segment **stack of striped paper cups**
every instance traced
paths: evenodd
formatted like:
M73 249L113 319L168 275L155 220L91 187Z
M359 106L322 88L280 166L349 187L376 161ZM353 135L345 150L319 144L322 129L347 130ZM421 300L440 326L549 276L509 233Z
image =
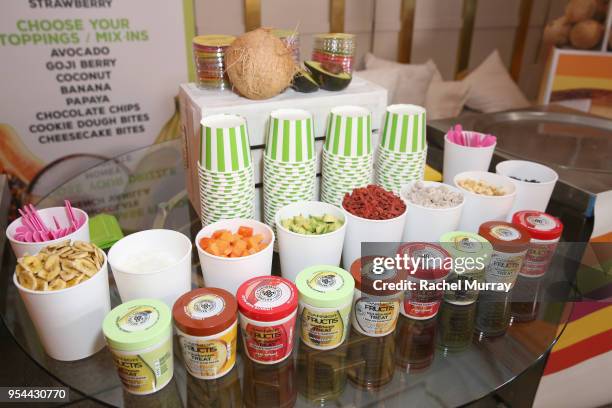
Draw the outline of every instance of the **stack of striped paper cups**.
M238 218L253 218L255 193L254 182L254 173L246 122L244 118L234 115L219 114L206 117L202 119L200 132L200 159L198 165L200 189L201 222L204 226L223 219Z
M288 204L300 201L311 201L316 199L316 157L312 115L307 111L299 109L281 109L271 112L264 156L264 222L275 231L275 215L278 210Z
M372 183L373 173L373 154L371 140L371 114L366 108L355 106L340 106L332 109L329 119L325 143L323 148L322 163L321 201L335 205L340 206L345 194L356 188L365 186Z
M402 185L414 180L423 180L427 153L426 132L426 112L424 108L416 105L399 104L388 106L382 127L383 129L377 154L375 167L376 183L386 189L398 193Z

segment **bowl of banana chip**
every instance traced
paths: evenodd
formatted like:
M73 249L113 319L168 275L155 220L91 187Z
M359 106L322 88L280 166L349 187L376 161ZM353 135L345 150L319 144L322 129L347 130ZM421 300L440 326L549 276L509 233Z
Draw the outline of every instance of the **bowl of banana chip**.
M105 343L101 330L103 319L110 310L110 298L107 259L105 253L95 245L87 242L65 240L45 247L35 255L28 255L18 258L13 280L28 311L43 346L48 355L56 360L73 361L88 357L103 348Z

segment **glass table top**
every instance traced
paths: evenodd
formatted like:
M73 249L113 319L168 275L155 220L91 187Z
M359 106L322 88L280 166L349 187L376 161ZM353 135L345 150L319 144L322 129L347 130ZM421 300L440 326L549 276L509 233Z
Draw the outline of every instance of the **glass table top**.
M562 331L572 304L567 302L580 263L558 252L547 274L541 278L520 278L514 290L509 293L483 293L477 303L462 306L444 303L436 317L428 320L413 320L401 316L396 332L384 337L368 338L353 332L341 347L330 351L319 351L308 348L298 341L291 357L284 362L273 365L256 364L243 357L241 349L236 367L222 378L215 380L199 380L186 373L175 338L174 356L175 360L174 378L164 389L150 396L133 396L123 391L107 347L89 358L73 362L60 362L46 356L12 280L15 260L7 247L0 287L0 311L3 319L16 341L30 357L52 376L95 401L114 406L202 406L213 407L370 406L401 407L409 401L413 406L459 406L487 396L531 367L546 355ZM125 234L149 228L166 228L181 231L193 239L201 227L197 214L191 208L185 190L185 171L182 160L182 144L177 140L131 152L95 166L69 181L38 203L39 208L62 205L65 198L71 199L73 206L86 210L89 214L108 213L117 217ZM192 265L193 287L204 286L195 250ZM121 303L110 273L112 307ZM279 274L278 257L275 255L274 274Z

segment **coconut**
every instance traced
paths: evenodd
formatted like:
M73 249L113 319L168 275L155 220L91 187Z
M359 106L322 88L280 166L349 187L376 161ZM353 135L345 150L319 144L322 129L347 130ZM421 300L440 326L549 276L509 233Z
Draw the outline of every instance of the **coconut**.
M594 20L586 20L578 23L570 30L570 42L572 46L578 49L591 49L597 45L603 37L604 31L603 25Z
M269 29L260 28L248 32L236 38L225 52L226 69L230 80L235 90L245 97L252 99L267 99L279 94L290 85L294 75L298 70L290 51L281 40L272 34Z
M569 23L576 23L584 20L591 19L595 13L597 8L597 0L570 0L566 7L565 14Z
M563 17L558 18L547 24L544 30L543 38L543 42L547 45L563 46L568 43L569 39L569 34L571 29L571 25L567 23L566 16L561 16Z

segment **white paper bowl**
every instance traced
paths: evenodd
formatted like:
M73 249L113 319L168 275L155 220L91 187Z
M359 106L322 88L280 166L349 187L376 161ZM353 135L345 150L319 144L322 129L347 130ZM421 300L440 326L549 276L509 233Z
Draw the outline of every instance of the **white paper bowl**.
M347 223L345 212L336 206L318 201L302 201L287 205L278 210L275 216L275 222L279 246L279 252L282 276L294 282L297 274L307 267L321 264L339 266ZM298 215L309 216L321 216L325 214L330 214L342 220L344 224L338 229L330 233L319 235L306 235L293 232L282 226L281 221Z
M464 192L456 187L441 183L430 181L420 181L426 187L430 187L443 186L450 190L458 193L464 197L463 202L455 207L447 208L433 208L427 207L413 203L406 198L416 181L414 181L402 186L400 190L400 196L407 205L406 222L402 239L403 242L438 242L439 237L447 232L454 231L458 229L465 200Z
M13 281L23 301L45 351L52 358L63 361L76 361L90 356L101 350L105 345L105 341L102 331L102 324L105 317L110 311L110 299L107 260L104 254L104 262L100 270L89 279L72 287L53 291L36 291L24 288L19 283L15 273L13 277Z
M558 178L558 174L553 169L538 163L528 161L516 160L509 160L498 163L496 167L496 173L509 177L516 186L516 198L513 206L508 216L509 221L515 212L525 210L535 210L545 212ZM523 179L536 179L540 183L534 183L513 179L511 176L517 177Z
M271 275L274 241L275 237L271 228L264 223L251 219L239 218L216 221L205 227L197 234L195 242L201 265L205 286L225 289L235 296L239 286L246 281L254 277ZM230 258L215 256L203 250L198 243L202 237L211 237L215 231L223 229L236 233L240 226L253 227L253 234L263 234L265 242L269 242L266 248L252 255L238 258Z
M474 147L461 145L451 142L448 138L448 133L444 138L443 177L443 183L451 185L455 176L461 172L470 171L488 171L493 154L496 146L496 142L489 146L483 147ZM463 131L467 134L477 134L480 132Z
M113 245L108 254L109 262L122 302L143 298L152 298L164 301L171 309L177 298L191 289L191 265L192 245L190 239L180 232L164 229L152 229L133 233L123 238ZM130 262L130 256L136 254L148 253L165 253L177 260L171 265L151 269L141 273L136 272L126 264Z
M21 224L21 216L14 221L6 228L6 236L16 257L19 258L26 254L34 255L47 246L52 244L70 239L72 241L79 241L90 242L89 227L89 218L86 212L77 208L73 208L78 218L85 216L85 223L74 232L58 239L41 242L33 242L31 243L18 241L12 238L16 230ZM61 228L69 227L70 223L67 217L65 207L51 207L43 209L36 210L43 222L51 229L55 229L54 215L57 219Z
M365 242L400 242L403 234L406 218L407 208L400 216L385 220L373 220L355 216L343 208L347 218L345 238L342 255L343 268L350 271L352 263L357 259L362 257L361 248L361 244Z
M454 178L454 185L464 193L464 204L459 229L464 231L477 232L481 224L488 221L496 220L505 221L510 213L516 196L516 189L515 185L509 177L493 173L481 171L470 171L457 174ZM496 187L504 189L507 194L502 196L488 196L474 193L459 186L457 182L464 179L471 179L477 181L481 180Z

